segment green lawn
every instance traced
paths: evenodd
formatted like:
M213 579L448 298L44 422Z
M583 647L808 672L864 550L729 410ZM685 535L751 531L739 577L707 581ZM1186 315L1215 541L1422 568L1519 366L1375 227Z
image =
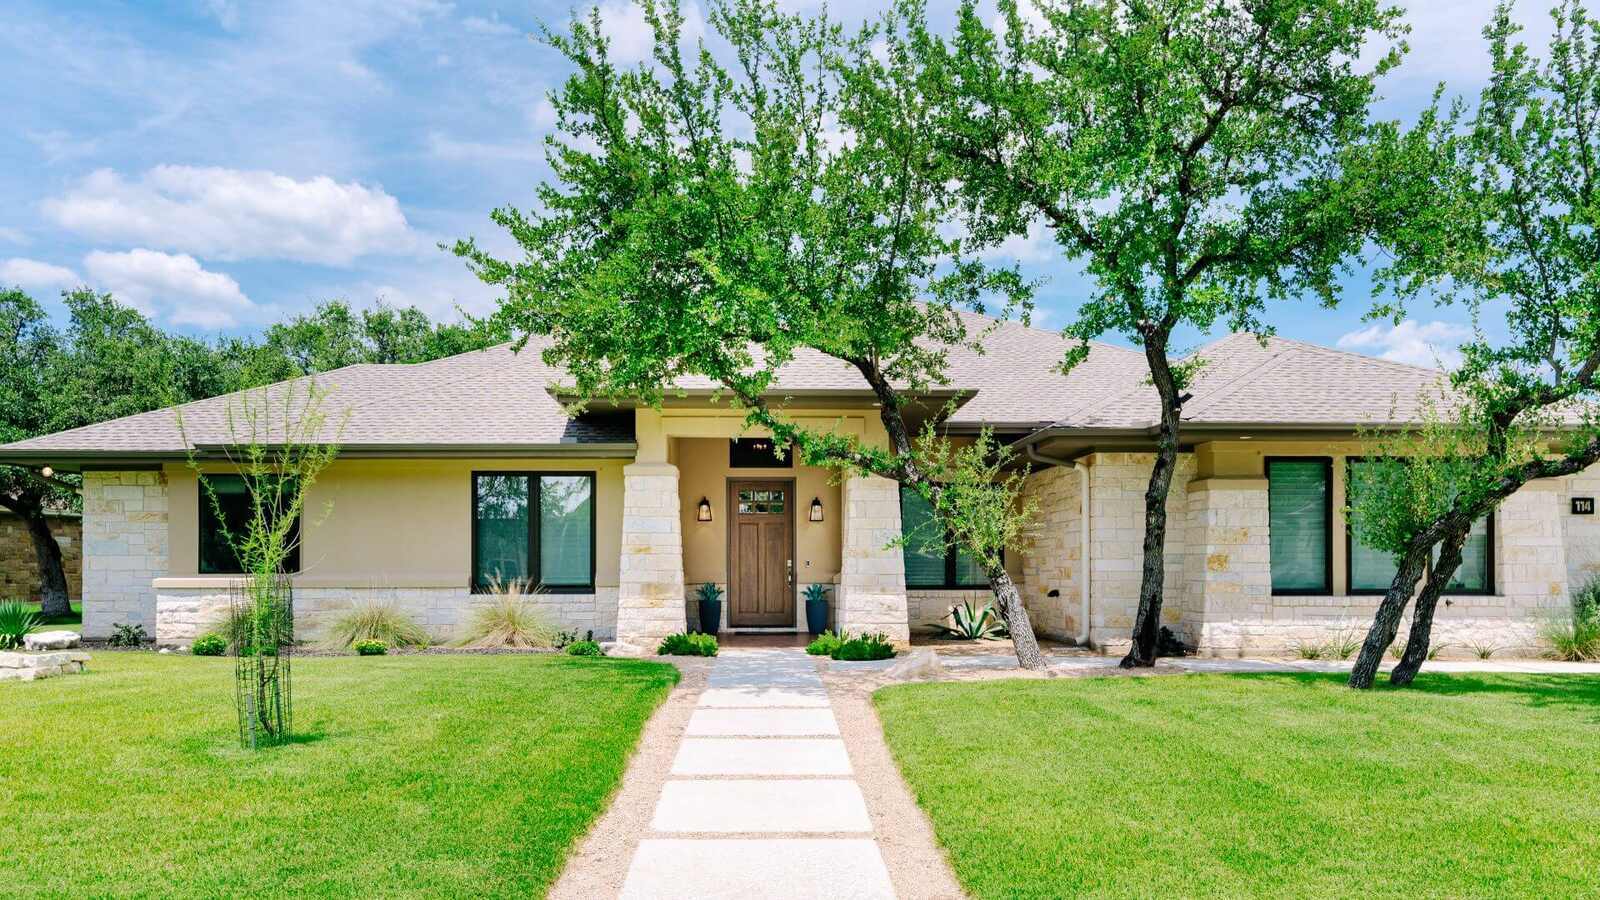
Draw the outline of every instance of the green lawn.
M1600 890L1600 678L1579 676L1420 676L1414 689L1354 693L1328 676L1195 676L897 685L875 695L890 746L964 885L976 897L1151 896L1595 896Z
M544 656L427 656L308 658L294 660L296 744L251 753L236 745L231 660L105 652L95 655L88 673L29 683L0 683L0 873L0 896L427 895L539 895L552 883L574 841L605 806L644 723L678 678L672 666L648 662Z

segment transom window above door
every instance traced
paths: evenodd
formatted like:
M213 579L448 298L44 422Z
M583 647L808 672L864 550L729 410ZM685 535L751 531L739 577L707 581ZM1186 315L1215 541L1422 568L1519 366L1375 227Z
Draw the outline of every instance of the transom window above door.
M781 489L740 489L737 494L738 513L742 515L785 515L785 491Z

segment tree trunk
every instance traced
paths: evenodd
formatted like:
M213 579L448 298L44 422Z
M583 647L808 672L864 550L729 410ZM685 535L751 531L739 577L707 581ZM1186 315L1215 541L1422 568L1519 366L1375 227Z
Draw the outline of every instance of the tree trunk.
M1465 529L1453 529L1440 543L1440 555L1431 572L1415 605L1410 633L1402 658L1391 673L1389 680L1392 685L1405 686L1410 684L1427 658L1431 640L1431 629L1437 603L1462 561L1462 550L1471 524Z
M1019 664L1023 669L1044 670L1047 665L1036 640L1026 608L1013 581L1003 566L996 566L985 571L997 600L997 606L1010 634Z
M1145 522L1140 597L1133 630L1131 647L1120 663L1121 668L1150 667L1155 664L1163 600L1164 578L1164 546L1167 521L1166 504L1177 459L1181 402L1177 395L1176 381L1165 357L1165 341L1146 337L1146 355L1163 407L1156 457L1145 494Z
M40 576L41 618L46 618L71 616L71 609L68 588L59 545L50 529L46 518L40 511L24 516L32 541Z
M1347 683L1350 688L1367 689L1373 685L1384 653L1394 641L1402 614L1422 575L1432 544L1414 542L1402 558L1391 585L1380 604Z

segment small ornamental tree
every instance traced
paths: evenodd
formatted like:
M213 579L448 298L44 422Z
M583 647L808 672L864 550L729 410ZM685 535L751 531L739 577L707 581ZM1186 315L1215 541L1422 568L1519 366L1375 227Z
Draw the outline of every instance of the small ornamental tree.
M1359 250L1380 198L1342 176L1340 154L1366 129L1376 79L1398 61L1398 50L1381 47L1399 37L1401 12L1376 0L1000 0L997 25L977 0L962 0L953 38L937 37L923 25L922 0L904 0L891 52L910 52L917 60L916 86L936 104L929 123L970 210L972 232L982 240L1022 233L1039 221L1049 228L1064 258L1080 262L1095 286L1063 333L1075 342L1064 360L1067 370L1087 356L1090 338L1117 333L1142 347L1159 404L1157 446L1145 496L1142 581L1126 667L1154 665L1163 597L1166 503L1180 447L1180 424L1190 385L1203 360L1175 364L1175 334L1218 326L1266 335L1265 302L1305 294L1333 304L1343 263Z
M236 658L236 705L241 743L248 748L285 743L292 733L292 700L289 658L296 642L289 561L299 548L308 491L336 456L344 419L331 423L325 408L327 393L308 378L241 393L225 413L229 441L219 448L222 469L243 481L248 508L242 526L232 526L221 496L205 475L217 466L192 448L189 463L243 575L232 596L228 636ZM184 431L181 407L176 414L180 432Z
M907 78L910 62L902 50L877 54L880 30L871 26L849 37L834 23L782 13L771 0L715 0L707 15L726 66L706 45L686 52L678 4L640 0L654 35L653 61L624 69L611 59L598 9L563 33L543 35L577 70L552 97L559 128L548 144L554 180L540 186L538 209L498 209L492 217L521 245L521 259L501 261L466 239L455 248L484 280L507 290L501 316L523 334L549 336L545 360L569 370L581 398L629 396L657 405L681 377L706 376L722 389L724 397L808 464L893 480L925 497L952 539L981 561L1024 667L1044 666L1017 589L1000 562L1002 547L1023 532L1014 480L987 481L1004 456L990 437L957 454L932 434L918 435L906 414L910 397L945 380L950 348L980 348L985 326L961 312L1028 313L1027 288L1015 274L974 262L974 241L954 234L951 173L930 144L929 112ZM778 369L810 352L832 358L857 373L878 402L888 447L796 424L775 392Z
M1381 275L1396 290L1394 302L1378 311L1399 316L1408 300L1431 288L1447 303L1460 298L1476 316L1490 302L1506 306L1505 338L1494 342L1482 335L1462 348L1464 362L1449 378L1456 409L1388 450L1390 455L1421 457L1410 473L1397 464L1386 467L1381 489L1412 510L1372 537L1397 555L1399 570L1381 602L1349 680L1351 687L1370 688L1404 610L1427 570L1403 657L1391 675L1392 684L1409 684L1427 657L1435 605L1461 562L1460 550L1472 524L1532 479L1568 476L1600 461L1600 422L1594 410L1600 366L1600 115L1600 28L1576 0L1565 0L1552 13L1554 28L1548 62L1540 64L1515 39L1518 29L1503 3L1486 30L1493 72L1474 109L1429 110L1418 126L1405 134L1391 132L1373 145L1369 160L1379 178L1403 172L1427 174L1432 202L1381 236L1395 260ZM1438 560L1426 565L1437 544Z

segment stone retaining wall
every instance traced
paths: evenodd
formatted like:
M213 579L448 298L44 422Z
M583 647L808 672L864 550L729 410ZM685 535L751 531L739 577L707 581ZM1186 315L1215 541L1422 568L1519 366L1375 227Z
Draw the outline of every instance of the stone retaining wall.
M41 579L32 537L26 522L8 511L0 510L0 600L13 599L39 600ZM76 515L47 516L49 527L59 546L70 599L77 599L82 597L82 521Z

